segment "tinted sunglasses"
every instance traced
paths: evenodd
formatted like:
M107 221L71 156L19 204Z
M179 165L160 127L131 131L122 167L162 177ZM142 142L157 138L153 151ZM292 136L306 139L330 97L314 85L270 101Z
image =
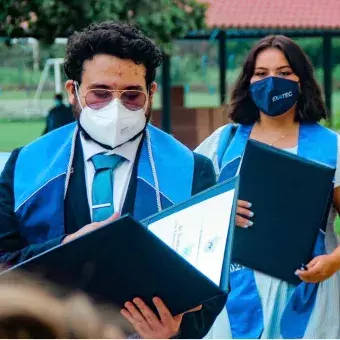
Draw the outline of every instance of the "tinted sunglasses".
M147 101L147 95L145 92L137 90L120 90L98 89L90 89L85 93L84 98L87 106L95 110L99 110L103 108L109 104L114 98L120 99L122 103L126 108L130 110L135 111L142 109L145 105Z

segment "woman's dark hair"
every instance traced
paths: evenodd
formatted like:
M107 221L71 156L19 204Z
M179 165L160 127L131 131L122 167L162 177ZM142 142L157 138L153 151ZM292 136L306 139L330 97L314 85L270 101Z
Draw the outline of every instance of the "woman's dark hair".
M93 59L97 54L108 54L123 59L128 59L133 61L137 64L143 64L146 68L146 82L148 89L155 78L156 72L156 68L161 65L164 57L162 53L158 47L138 29L126 23L110 21L91 25L80 32L75 32L70 38L67 47L64 63L64 69L66 74L69 79L74 80L80 83L82 77L83 65L85 61Z
M250 80L254 73L255 65L258 54L264 50L271 48L275 48L281 51L287 59L294 73L299 77L300 89L300 95L298 100L295 120L306 122L317 122L327 117L326 111L322 97L320 88L318 85L314 76L313 67L309 59L299 46L286 36L280 35L274 36L267 36L256 43L250 52L244 64L240 75L236 83L231 96L231 101L228 110L228 115L231 120L237 123L248 125L252 124L259 120L259 111L252 100L249 93Z

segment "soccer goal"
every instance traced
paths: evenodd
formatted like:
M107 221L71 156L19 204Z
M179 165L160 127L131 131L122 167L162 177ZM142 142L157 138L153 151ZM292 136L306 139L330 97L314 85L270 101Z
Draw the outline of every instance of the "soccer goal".
M51 58L46 61L43 71L41 75L39 83L34 98L37 105L39 103L38 102L41 98L42 91L50 73L50 69L53 68L54 70L54 74L55 92L56 94L62 92L62 84L61 69L64 62L65 61L61 58Z

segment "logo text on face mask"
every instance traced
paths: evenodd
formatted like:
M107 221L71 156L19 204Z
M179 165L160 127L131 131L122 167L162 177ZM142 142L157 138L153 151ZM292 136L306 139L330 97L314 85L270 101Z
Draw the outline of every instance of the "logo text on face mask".
M272 101L275 102L275 101L287 98L294 96L293 95L292 91L288 91L290 92L287 92L283 94L277 96L273 96Z

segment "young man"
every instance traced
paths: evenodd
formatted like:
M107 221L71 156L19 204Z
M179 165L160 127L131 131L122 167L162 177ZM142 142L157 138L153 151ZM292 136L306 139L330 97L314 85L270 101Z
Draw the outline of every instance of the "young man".
M156 69L163 60L162 54L155 44L138 30L126 24L107 22L89 27L71 37L67 49L64 66L68 79L66 86L77 123L71 124L50 133L23 148L13 152L5 167L0 180L0 239L1 261L13 264L25 260L55 245L67 242L114 219L117 213L130 213L135 219L140 220L175 203L183 201L214 184L215 176L212 164L206 157L195 154L173 138L148 124L151 113L153 96L157 88L155 81ZM226 301L205 304L201 310L173 317L160 299L154 301L160 315L161 320L139 299L126 303L122 313L134 326L139 335L146 338L165 338L176 336L187 338L200 338L206 334Z

